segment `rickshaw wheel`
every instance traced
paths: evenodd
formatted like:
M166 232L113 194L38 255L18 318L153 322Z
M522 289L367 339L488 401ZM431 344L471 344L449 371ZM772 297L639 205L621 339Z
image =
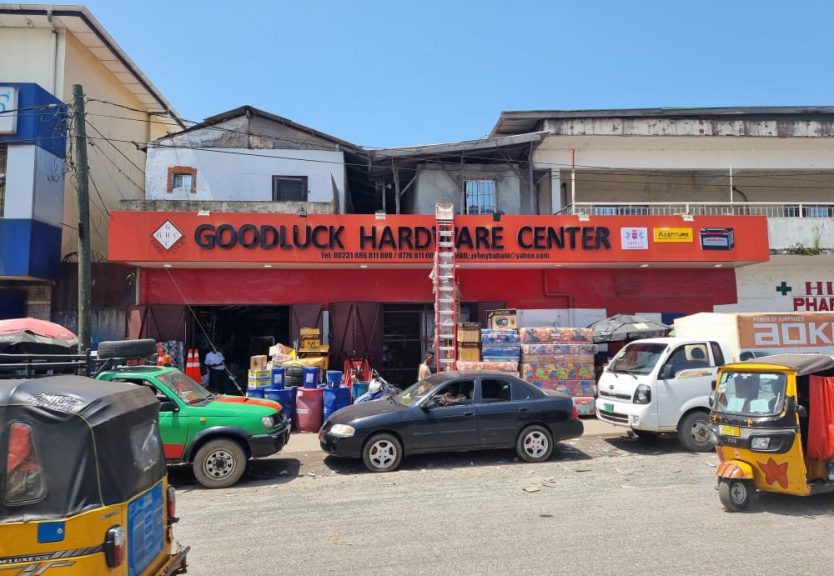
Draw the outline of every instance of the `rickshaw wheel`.
M207 488L224 488L234 485L242 476L246 468L247 460L245 452L237 442L223 437L206 443L196 453L193 463L193 470L196 480L203 486Z
M753 492L753 488L751 482L747 480L743 480L721 479L719 485L719 497L721 502L728 511L733 512L743 511L748 508Z

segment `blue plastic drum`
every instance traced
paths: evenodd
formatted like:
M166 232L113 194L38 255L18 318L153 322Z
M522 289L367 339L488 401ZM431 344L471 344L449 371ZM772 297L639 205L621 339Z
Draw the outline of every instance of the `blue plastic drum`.
M276 401L282 406L284 414L292 421L295 411L295 397L297 388L293 387L287 388L273 388L275 387L265 389L265 398Z
M354 382L352 385L352 401L354 401L360 396L368 392L368 389L370 382Z
M248 387L246 393L246 397L257 398L265 398L265 389L260 387Z
M303 388L317 388L320 381L320 367L303 367Z
M325 420L336 411L342 408L347 407L350 403L350 389L346 387L347 388L325 388L323 392L323 416Z
M285 388L285 371L284 367L273 367L271 371L271 388L280 389Z
M339 388L342 380L343 375L343 371L331 370L326 371L326 387L332 389Z

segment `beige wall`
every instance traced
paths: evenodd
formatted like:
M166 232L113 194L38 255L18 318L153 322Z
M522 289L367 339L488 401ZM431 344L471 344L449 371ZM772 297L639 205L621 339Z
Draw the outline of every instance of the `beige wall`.
M0 28L0 52L3 56L0 60L0 79L9 82L21 82L36 83L48 91L53 91L53 68L55 64L55 47L63 43L60 38L64 34L59 34L53 46L52 32L48 30L15 28ZM54 94L61 99L61 94ZM58 57L62 57L63 49Z
M108 210L117 210L121 199L144 199L144 185L145 153L137 149L133 142L143 143L168 133L159 125L151 127L146 113L133 111L98 102L87 102L88 163L90 168L90 213L91 243L94 259L106 258L107 248ZM82 84L86 99L97 99L117 103L130 108L143 109L142 105L124 85L80 43L72 35L67 34L64 92L71 99L72 84ZM65 198L65 222L74 226L77 221L77 196L71 174L68 175ZM77 252L77 235L73 229L64 228L62 254Z
M91 242L94 260L102 260L106 257L108 220L107 211L117 209L121 199L144 199L145 153L137 149L133 142L142 143L159 138L174 130L169 119L149 121L147 114L96 102L87 102L86 109L88 120L101 134L88 125L88 164L90 168L90 200ZM72 84L81 84L87 98L104 100L137 109L145 108L107 68L70 33L60 29L53 35L51 30L0 27L0 79L11 82L34 82L66 102L72 101ZM77 197L72 173L67 173L64 198L62 257L77 250ZM113 140L112 145L101 137Z

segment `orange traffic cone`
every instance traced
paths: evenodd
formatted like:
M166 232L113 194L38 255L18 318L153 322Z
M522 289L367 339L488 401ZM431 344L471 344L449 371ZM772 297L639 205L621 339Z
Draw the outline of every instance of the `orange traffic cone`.
M186 370L186 374L196 382L201 382L201 374L199 362L199 353L197 349L189 349Z

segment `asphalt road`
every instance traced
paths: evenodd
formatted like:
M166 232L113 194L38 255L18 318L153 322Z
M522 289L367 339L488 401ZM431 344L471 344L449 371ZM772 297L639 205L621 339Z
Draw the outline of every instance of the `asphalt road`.
M725 513L714 487L715 455L684 453L671 438L648 443L619 436L588 436L561 445L550 461L542 464L519 463L511 452L485 452L408 458L398 473L367 474L359 463L332 459L315 450L288 452L251 464L244 481L231 489L212 491L197 487L188 469L174 470L172 480L178 488L178 511L182 521L175 526L178 541L191 546L189 574L202 575L456 575L526 574L661 575L822 575L830 572L834 559L834 495L805 498L760 494L747 513Z

